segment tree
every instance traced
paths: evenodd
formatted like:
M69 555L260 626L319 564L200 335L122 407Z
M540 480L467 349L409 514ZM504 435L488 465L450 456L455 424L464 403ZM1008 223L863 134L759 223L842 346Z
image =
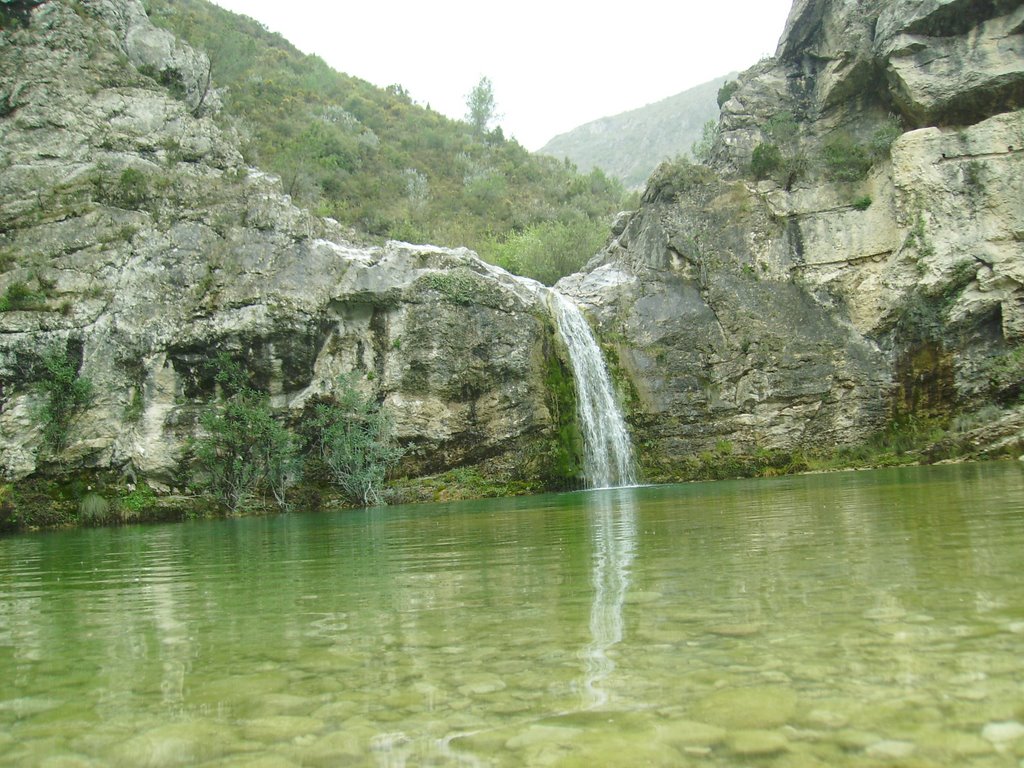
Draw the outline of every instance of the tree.
M498 119L492 83L488 77L482 76L480 80L466 97L467 111L467 119L476 133L481 134L486 133L490 123Z
M720 128L717 120L709 120L702 126L702 136L700 140L693 143L691 150L691 154L696 161L703 164L707 164L711 159L714 146L719 137Z
M735 80L728 80L719 88L717 95L717 103L720 110L728 100L729 101L739 88L741 84Z

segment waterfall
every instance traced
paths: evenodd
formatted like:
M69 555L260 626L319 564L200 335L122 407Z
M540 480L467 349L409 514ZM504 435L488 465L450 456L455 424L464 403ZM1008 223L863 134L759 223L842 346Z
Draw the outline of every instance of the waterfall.
M567 348L577 387L578 419L584 442L584 474L588 487L601 488L637 485L632 447L627 429L599 348L583 315L577 305L556 290L550 291L552 312L560 334Z

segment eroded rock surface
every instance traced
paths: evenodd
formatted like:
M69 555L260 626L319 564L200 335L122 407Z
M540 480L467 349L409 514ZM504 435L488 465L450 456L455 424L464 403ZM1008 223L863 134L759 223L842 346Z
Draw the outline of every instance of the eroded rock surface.
M390 243L381 247L358 246L337 224L294 207L276 179L245 165L233 139L212 121L207 59L150 24L138 0L99 0L76 4L52 1L33 9L29 25L0 36L0 147L0 294L11 295L11 286L31 296L0 314L0 467L12 479L52 466L112 468L168 488L180 483L189 440L196 435L198 415L217 396L211 363L222 351L244 365L283 416L298 414L311 396L331 392L342 374L355 373L360 387L388 406L407 450L406 471L431 472L476 463L497 477L535 477L556 426L548 409L544 378L557 361L550 318L541 287L485 264L469 251ZM54 350L64 353L93 384L95 399L72 426L68 447L57 457L43 443L39 424L41 356Z
M1022 341L1024 210L1024 7L1014 2L796 0L775 57L748 69L722 110L719 139L709 168L666 165L651 178L641 209L619 223L608 246L583 273L559 284L589 307L636 396L631 418L649 465L676 466L681 458L727 443L743 452L857 444L893 420L972 412L986 404L1013 405L1020 389L994 375ZM1006 416L994 416L990 446L1003 450L1024 437L1005 434ZM972 432L979 454L985 441Z

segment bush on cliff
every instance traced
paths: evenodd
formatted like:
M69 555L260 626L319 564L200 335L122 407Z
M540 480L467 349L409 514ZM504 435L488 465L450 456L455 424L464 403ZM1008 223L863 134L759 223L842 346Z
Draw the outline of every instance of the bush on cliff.
M348 376L339 379L339 389L333 397L322 398L312 405L310 416L303 421L302 428L307 437L310 464L314 461L320 464L330 483L336 486L350 503L361 505L380 504L383 500L383 487L388 473L402 457L404 450L394 442L392 421L386 411L370 398L362 395Z
M42 357L43 376L40 382L44 397L39 415L42 426L44 443L58 456L67 445L72 424L77 417L87 408L93 397L93 386L89 379L80 375L77 367L65 350L52 350Z
M195 454L197 461L196 485L222 503L233 513L239 513L252 506L260 496L271 494L279 507L285 507L287 489L293 485L299 474L296 443L291 433L274 419L268 396L250 387L239 367L222 354L217 360L216 378L224 393L223 403L201 416L200 421L205 433L197 441Z

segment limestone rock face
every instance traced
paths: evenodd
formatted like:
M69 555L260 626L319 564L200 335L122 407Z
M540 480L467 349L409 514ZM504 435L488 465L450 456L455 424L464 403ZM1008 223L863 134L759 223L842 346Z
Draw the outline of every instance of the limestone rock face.
M580 274L559 284L588 306L635 396L630 418L652 464L664 465L727 440L741 450L855 444L894 418L967 413L987 403L1012 404L1020 387L994 387L992 373L1022 342L1024 172L1024 9L1019 2L970 3L957 0L796 0L775 57L748 69L721 113L720 136L710 168L665 166L651 177L641 209L617 227L608 247ZM1024 444L1024 435L1007 436L1004 416L994 420L989 445ZM757 165L754 151L774 150L773 163Z
M885 63L887 81L896 106L916 126L974 122L1004 108L1024 106L1024 7L1016 2L970 3L963 0L904 0L887 4L878 16L874 52L879 61Z
M786 269L785 234L773 221L770 207L739 182L707 181L688 191L686 206L650 185L644 206L585 273L565 278L556 286L588 307L602 338L618 340L607 345L636 392L631 416L646 465L671 474L674 461L727 441L738 450L811 448L859 442L883 425L888 414L885 393L892 384L883 352L804 286L789 279Z
M210 362L223 351L245 366L282 415L297 415L312 396L331 392L342 374L354 374L361 388L391 408L410 472L437 471L467 463L482 464L494 475L528 477L554 426L545 399L544 376L557 361L544 288L485 264L469 251L391 243L379 247L357 246L337 224L293 207L277 179L245 166L235 144L202 109L209 61L151 25L137 0L91 0L75 5L54 0L35 8L28 27L0 35L0 293L9 304L0 315L0 468L11 479L53 466L119 469L166 487L179 486L188 443L197 433L198 415L217 395ZM57 457L42 443L40 424L42 356L52 350L65 355L93 385L94 401L73 423L67 448Z

